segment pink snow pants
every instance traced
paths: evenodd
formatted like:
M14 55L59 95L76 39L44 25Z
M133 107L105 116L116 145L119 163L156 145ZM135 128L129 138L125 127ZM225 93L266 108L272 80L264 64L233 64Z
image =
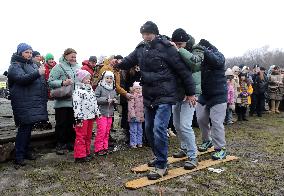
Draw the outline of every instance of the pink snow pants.
M97 131L94 143L95 151L96 152L98 152L104 150L108 150L108 143L110 132L111 127L112 123L112 117L108 117L102 116L101 117L96 119L97 127Z
M83 120L82 123L82 127L78 126L75 127L76 137L74 147L74 158L82 158L88 156L90 153L90 149L92 134L94 119L90 119L88 120Z

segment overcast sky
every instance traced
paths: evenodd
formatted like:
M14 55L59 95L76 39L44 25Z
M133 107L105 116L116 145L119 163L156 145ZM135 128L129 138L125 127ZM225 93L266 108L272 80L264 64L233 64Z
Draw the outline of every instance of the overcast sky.
M160 33L170 36L176 28L183 28L197 40L204 38L210 41L227 57L240 56L250 48L259 48L265 45L270 45L270 48L284 48L283 5L281 0L210 0L177 0L173 1L159 0L106 0L100 1L82 0L5 0L0 2L0 23L1 27L0 46L0 75L8 68L12 53L16 51L17 45L22 42L26 42L43 55L49 52L54 53L56 62L66 48L71 47L78 51L78 63L92 55L103 55L120 54L124 56L130 53L142 39L139 30L142 24L150 19L158 25Z

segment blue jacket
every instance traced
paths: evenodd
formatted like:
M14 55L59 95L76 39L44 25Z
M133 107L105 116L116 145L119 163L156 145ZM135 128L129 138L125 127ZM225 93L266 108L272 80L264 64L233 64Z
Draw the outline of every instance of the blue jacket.
M205 49L204 56L204 60L201 66L201 90L202 92L199 98L198 102L203 105L205 105L210 108L211 107L215 105L223 103L227 103L227 82L225 74L225 58L223 54L217 50L217 48L212 45L213 46L209 49Z
M189 96L195 94L195 85L192 76L190 68L184 63L179 54L177 50L172 46L168 40L166 40L162 37L159 36L149 43L141 42L131 54L123 59L121 63L117 65L118 68L125 69L129 69L136 65L140 65L141 79L141 83L143 88L144 105L153 107L162 104L174 104L178 101L177 92L177 78L181 78L182 84L184 86L185 94Z
M44 121L48 120L47 103L47 85L44 76L40 76L38 70L38 66L31 61L32 60L27 60L17 54L13 54L11 60L11 64L8 71L8 79L10 94L12 108L15 122L17 126L21 124L32 124L40 121Z

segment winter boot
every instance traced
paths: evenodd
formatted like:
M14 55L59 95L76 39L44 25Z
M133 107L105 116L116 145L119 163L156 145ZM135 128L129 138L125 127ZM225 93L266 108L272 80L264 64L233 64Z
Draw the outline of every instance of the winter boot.
M181 149L179 151L173 154L173 157L176 158L181 158L186 157L186 155L185 150Z
M203 141L203 143L202 144L198 146L198 151L203 152L207 151L209 148L213 146L213 144L211 140L207 141Z
M185 170L191 170L197 167L198 165L198 159L196 158L191 158L193 159L189 158L188 161L185 162L184 167Z
M154 170L150 171L150 172L147 176L148 179L151 180L156 180L162 177L167 175L168 174L168 170L167 167L163 169L155 168Z
M279 108L280 104L280 101L275 101L275 113L280 114Z
M275 100L271 100L271 107L269 112L271 113L275 113L275 103L276 105Z

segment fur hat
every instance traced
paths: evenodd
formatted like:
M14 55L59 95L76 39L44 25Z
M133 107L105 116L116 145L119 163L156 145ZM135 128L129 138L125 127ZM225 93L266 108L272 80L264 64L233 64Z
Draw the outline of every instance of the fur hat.
M91 74L88 72L88 71L80 69L79 68L76 72L76 75L79 82L82 82L85 77Z
M159 31L157 25L151 21L147 21L144 25L143 23L143 26L141 26L140 31L141 35L143 33L152 33L158 35L159 33Z
M49 54L46 54L45 59L47 61L55 58L54 57L51 53L47 53Z
M21 53L27 50L32 50L32 47L29 45L25 43L20 43L17 47L17 54L19 55L23 54Z
M180 28L179 28L175 30L172 35L172 41L175 42L187 42L190 38L189 36L184 29Z
M233 72L231 68L228 68L225 72L225 76L233 76Z

